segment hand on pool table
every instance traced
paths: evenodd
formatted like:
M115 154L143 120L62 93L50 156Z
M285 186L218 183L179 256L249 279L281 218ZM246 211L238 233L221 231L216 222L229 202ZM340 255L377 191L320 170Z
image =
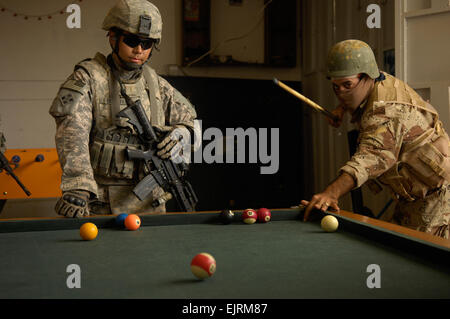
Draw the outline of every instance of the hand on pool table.
M345 194L355 187L356 184L352 176L345 172L344 172L335 180L321 193L315 194L309 202L304 200L301 201L302 205L307 206L305 210L304 217L304 221L306 221L312 209L317 209L321 210L325 212L329 207L339 212L340 208L338 206L338 199Z
M330 208L335 211L339 211L340 209L338 205L338 199L325 192L322 193L316 194L312 197L310 201L302 200L301 203L302 205L306 206L303 220L306 222L308 218L311 211L311 210L316 209L321 210L325 212Z

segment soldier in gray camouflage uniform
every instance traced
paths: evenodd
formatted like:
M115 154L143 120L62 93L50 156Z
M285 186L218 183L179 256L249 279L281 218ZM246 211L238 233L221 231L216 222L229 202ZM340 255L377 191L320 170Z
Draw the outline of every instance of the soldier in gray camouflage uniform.
M379 71L372 50L366 43L356 40L347 40L338 43L331 49L328 58L328 76L332 81L334 91L341 104L332 112L339 117L338 121L329 123L336 127L340 125L344 112L350 113L360 132L358 139L358 149L351 159L339 170L339 177L322 192L313 196L310 201L303 200L301 204L306 205L304 220L307 220L309 213L313 208L325 211L329 208L339 211L338 199L351 190L360 186L370 179L376 179L391 190L393 196L397 203L392 222L449 239L450 199L450 140L443 127L436 110L404 82L386 73Z
M141 201L131 192L135 185L149 171L142 164L127 160L125 148L144 149L132 126L126 119L115 115L127 106L125 100L121 95L120 86L124 87L126 93L133 101L140 99L151 123L162 134L166 136L158 146L158 155L162 158L168 158L178 141L172 138L175 129L193 131L196 112L192 104L147 64L151 54L161 41L162 21L160 13L156 6L145 0L119 0L110 10L104 20L102 28L108 32L112 53L106 57L98 52L94 58L85 60L76 65L74 71L62 85L50 109L50 113L55 119L57 128L55 138L56 146L62 171L61 187L63 194L57 203L55 209L58 214L70 217L81 217L93 214L144 213L165 212L165 201L159 199L168 197L160 187L155 188L147 199ZM156 207L151 206L156 201L161 204Z

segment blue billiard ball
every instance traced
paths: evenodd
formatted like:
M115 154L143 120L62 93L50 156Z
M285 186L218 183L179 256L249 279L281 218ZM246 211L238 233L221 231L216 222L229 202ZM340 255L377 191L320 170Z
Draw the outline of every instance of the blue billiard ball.
M129 215L125 213L120 213L122 214L117 215L116 220L116 225L120 227L124 227L124 222L126 218Z

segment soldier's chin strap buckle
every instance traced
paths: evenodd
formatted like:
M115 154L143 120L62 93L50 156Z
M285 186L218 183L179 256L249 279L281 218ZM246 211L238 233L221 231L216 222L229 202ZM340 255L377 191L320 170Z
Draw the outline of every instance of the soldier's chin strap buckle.
M139 35L145 36L148 37L150 36L151 24L151 16L143 15L141 15L140 18L139 30L138 31Z

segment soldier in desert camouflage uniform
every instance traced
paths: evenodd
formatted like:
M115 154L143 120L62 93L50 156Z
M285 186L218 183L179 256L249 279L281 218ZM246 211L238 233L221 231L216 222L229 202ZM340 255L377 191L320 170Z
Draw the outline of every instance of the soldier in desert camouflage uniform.
M120 90L121 86L133 101L140 99L151 123L164 138L158 146L158 157L168 158L178 140L172 138L175 129L193 131L196 111L191 103L151 68L147 63L153 51L161 41L162 22L160 13L156 6L145 0L119 0L110 10L104 20L102 28L108 32L112 53L106 57L98 52L94 58L85 60L77 64L74 71L62 85L50 109L50 113L55 119L57 127L55 139L58 154L63 173L61 187L63 194L57 203L55 209L58 214L70 217L81 217L93 214L103 214L165 212L165 202L160 198L167 198L162 188L156 187L148 198L141 201L131 192L135 185L149 170L141 163L136 163L127 159L125 149L144 149L131 124L125 119L115 115L127 106ZM152 206L155 202L160 203L156 208Z
M326 211L329 207L338 211L338 199L351 190L360 186L370 179L376 179L390 189L397 203L392 222L408 227L446 238L449 238L450 198L450 165L449 138L443 127L436 110L404 82L386 73L379 71L372 50L366 43L356 40L347 40L338 43L331 49L328 58L328 78L332 80L334 91L340 102L339 106L333 112L340 119L336 122L330 122L334 127L339 127L345 111L351 114L353 123L359 128L358 149L351 159L339 170L339 177L322 192L313 196L310 201L301 201L306 207L304 220L307 220L310 211L314 208Z

